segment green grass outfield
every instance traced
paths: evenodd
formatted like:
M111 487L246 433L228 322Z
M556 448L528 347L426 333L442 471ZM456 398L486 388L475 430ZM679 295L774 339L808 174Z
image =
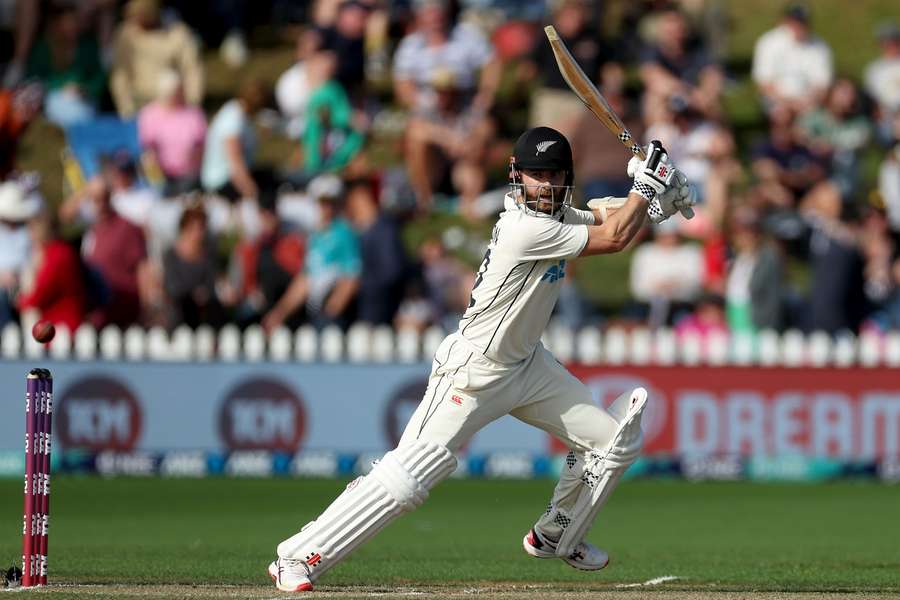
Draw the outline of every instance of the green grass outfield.
M564 592L583 598L632 595L616 586L672 575L680 579L657 586L653 597L711 597L730 590L742 598L782 597L761 592L804 591L900 593L900 488L870 483L797 484L691 483L664 481L626 481L603 512L589 538L611 552L611 566L598 573L577 572L560 561L536 560L523 554L520 539L545 504L552 485L549 481L451 481L440 486L422 508L398 521L323 579L323 589L345 597L346 591L361 595L421 592L431 598L455 597L476 591L499 597L541 597ZM344 485L339 481L234 479L177 480L70 477L54 481L50 549L51 587L38 593L61 597L107 598L124 597L277 597L264 572L277 543L316 515ZM0 482L0 566L8 567L20 555L22 495L18 480Z

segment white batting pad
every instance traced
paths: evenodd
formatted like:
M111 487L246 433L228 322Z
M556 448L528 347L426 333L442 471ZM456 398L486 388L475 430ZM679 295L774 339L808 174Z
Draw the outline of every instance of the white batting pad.
M425 501L431 488L454 472L457 465L456 459L448 449L439 444L417 441L389 452L375 465L370 473L351 482L347 487L317 519L303 527L300 532L278 545L277 552L280 557L303 560L312 581L333 566L403 513L412 511Z
M604 450L587 452L583 457L571 452L547 511L537 523L538 529L544 534L557 539L556 555L562 557L569 556L586 536L598 512L615 488L622 475L639 455L643 442L643 437L640 425L642 415L647 399L647 391L642 388L637 388L631 392L624 394L615 400L608 410L619 423L616 433Z

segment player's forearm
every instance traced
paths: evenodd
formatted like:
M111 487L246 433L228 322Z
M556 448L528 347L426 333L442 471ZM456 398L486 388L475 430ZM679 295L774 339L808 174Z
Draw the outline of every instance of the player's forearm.
M630 193L626 202L613 214L609 214L606 219L601 225L589 227L588 241L581 256L612 253L620 251L628 245L642 227L646 219L648 201L637 193Z

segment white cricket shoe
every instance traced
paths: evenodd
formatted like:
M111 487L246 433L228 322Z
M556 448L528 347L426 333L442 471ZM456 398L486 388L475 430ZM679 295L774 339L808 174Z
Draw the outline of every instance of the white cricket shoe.
M523 549L530 555L537 558L560 558L572 567L582 570L593 571L602 569L608 565L609 557L606 552L587 542L580 542L568 557L558 557L555 553L556 544L540 535L533 527L523 540Z
M268 573L275 583L278 590L288 592L307 592L313 590L313 586L308 576L308 570L306 565L302 560L294 559L279 558L269 564Z

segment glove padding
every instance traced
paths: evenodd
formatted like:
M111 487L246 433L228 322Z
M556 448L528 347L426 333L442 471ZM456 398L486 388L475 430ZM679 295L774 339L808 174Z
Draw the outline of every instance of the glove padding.
M648 207L648 214L653 222L658 224L679 211L686 219L690 219L695 215L692 206L697 203L695 190L686 177L681 171L674 169L672 184L661 194L651 201Z
M634 178L634 184L631 191L639 194L648 200L648 215L653 223L657 224L665 220L679 210L686 219L690 219L695 215L691 207L696 203L695 193L686 176L675 168L669 160L666 152L659 141L655 140L648 145L646 158L642 160L636 156L629 161L627 169L628 175Z

